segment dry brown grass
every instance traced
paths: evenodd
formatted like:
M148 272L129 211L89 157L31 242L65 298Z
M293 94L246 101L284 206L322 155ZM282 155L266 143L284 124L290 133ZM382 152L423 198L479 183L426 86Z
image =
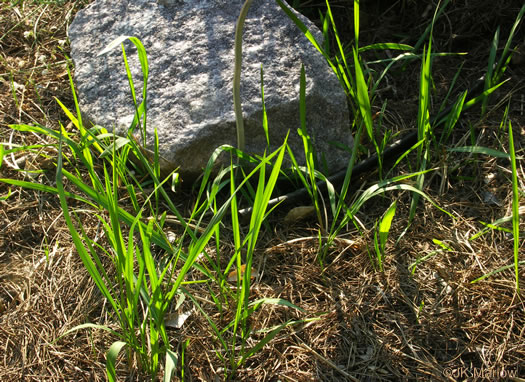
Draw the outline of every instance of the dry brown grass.
M360 233L350 229L343 233L328 256L324 272L316 261L317 247L315 223L303 222L292 228L282 224L279 215L271 224L276 230L264 233L256 260L261 276L253 288L253 297L281 297L305 309L305 315L265 306L251 319L255 329L267 328L290 319L319 318L300 326L288 327L243 366L236 378L243 381L288 381L463 380L471 373L513 372L525 379L525 331L524 294L516 295L513 271L503 272L473 285L470 281L499 267L512 263L512 238L505 232L491 231L473 242L468 239L482 228L478 221L491 221L511 213L511 187L508 162L479 156L447 155L429 181L427 191L438 204L458 217L455 221L427 203L421 203L418 214L408 233L395 246L395 242L407 224L409 195L394 194L367 204L357 217L370 228L394 198L398 198L398 209L389 241L384 273L376 272L371 263L373 233L365 229ZM105 352L114 338L102 331L80 331L56 340L75 325L87 322L114 325L99 294L75 252L56 197L0 184L0 197L12 192L11 198L0 202L0 381L105 381ZM43 143L41 137L12 132L8 123L38 123L54 128L67 121L52 97L56 97L72 108L65 58L67 50L66 27L85 2L49 3L4 1L0 13L0 142L27 144ZM437 30L438 45L451 49L466 42L475 56L466 64L472 78L483 72L494 26L503 23L502 36L518 12L512 2L489 15L490 6L457 1L446 16L450 26L467 25L471 17L486 17L475 39L464 30ZM478 110L465 116L451 142L470 142L469 124L473 125L481 145L500 149L508 147L507 133L499 130L502 108L508 96L512 95L510 114L516 132L517 155L525 156L525 118L523 114L523 68L514 66L510 74L515 76L504 92L500 92L487 117L480 120ZM169 331L175 345L189 339L185 365L187 380L204 381L222 380L221 365L213 349L220 349L205 318L195 313L180 330ZM47 170L37 179L52 184L55 171L36 152L21 160L18 153L0 167L0 176L23 179L26 175L12 167ZM377 32L378 41L408 20L409 12L397 19L383 7L383 13L365 8L370 28L386 19L390 24ZM398 98L392 101L401 106L413 97L414 80L401 76L391 79ZM460 62L449 59L435 66L436 84L445 88L453 74L446 67ZM400 107L394 120L413 127L415 115L408 107ZM438 252L418 265L412 275L410 266L418 259L440 249L433 239L443 241L451 250ZM127 380L144 380L121 364L121 376ZM369 186L378 179L374 172L354 182ZM209 298L207 288L191 287L194 295ZM525 175L522 160L518 167L520 186L524 190ZM497 196L500 205L490 203L484 199L484 191ZM203 306L214 319L220 319L213 306ZM98 228L94 220L86 225L94 234ZM520 269L522 291L525 284L524 267ZM447 369L464 374L447 377ZM410 7L415 3L402 1L399 6ZM520 257L525 254L521 240ZM523 238L525 225L520 226Z

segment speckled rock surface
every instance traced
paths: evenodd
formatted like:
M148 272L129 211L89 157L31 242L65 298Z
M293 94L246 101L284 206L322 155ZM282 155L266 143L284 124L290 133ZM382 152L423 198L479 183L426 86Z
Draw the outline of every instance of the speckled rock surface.
M115 129L118 134L125 134L135 114L120 47L102 56L96 55L120 35L134 36L140 39L146 48L150 69L147 98L147 146L151 146L154 126L158 131L161 155L171 165L180 166L182 174L199 174L215 148L223 144L237 145L232 90L235 24L243 2L238 0L97 0L77 15L69 30L71 53L75 66L75 79L82 115L92 123ZM330 142L338 142L351 146L353 141L350 132L348 110L345 95L336 77L320 54L274 1L255 0L245 22L241 90L246 133L246 151L261 154L267 146L262 124L260 67L264 68L264 89L272 149L282 144L286 132L290 130L289 144L300 161L304 158L302 141L296 132L299 127L299 84L301 63L305 66L307 81L307 127L317 150L333 171L346 166L348 156L344 151L334 148ZM140 99L143 78L134 45L127 40L124 45L134 78L137 95ZM322 40L320 33L310 21L301 16L304 23Z

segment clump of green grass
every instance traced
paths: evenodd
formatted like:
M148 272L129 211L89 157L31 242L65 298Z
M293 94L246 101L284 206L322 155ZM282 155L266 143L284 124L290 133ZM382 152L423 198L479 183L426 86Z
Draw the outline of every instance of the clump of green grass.
M98 126L85 128L75 97L76 116L58 101L78 132L77 140L63 129L54 130L40 126L12 125L13 129L41 134L57 142L58 153L56 187L48 186L36 182L2 179L5 183L51 193L58 194L67 224L77 251L91 277L111 308L112 317L119 325L119 331L91 323L76 326L66 333L86 328L103 329L111 332L118 340L113 343L106 354L108 380L117 380L116 364L119 354L124 350L129 368L136 365L155 380L162 369L166 381L170 380L178 364L182 370L181 356L172 346L166 330L166 315L174 300L178 300L178 307L187 296L207 319L224 351L216 353L224 364L225 377L232 377L239 366L258 351L284 328L297 322L288 321L270 330L252 346L248 346L253 334L248 318L264 304L278 305L302 311L298 307L282 299L250 299L251 275L254 251L263 222L270 212L267 208L288 147L286 142L275 152L263 155L255 166L237 186L235 175L238 166L233 164L211 181L216 158L222 153L243 156L242 152L230 146L220 146L212 155L205 170L193 210L187 219L180 213L163 187L176 173L169 174L164 180L160 178L158 143L156 136L153 161L132 135L135 130L140 129L144 142L146 125L146 88L148 73L146 50L138 39L130 37L138 52L144 79L142 102L138 105L136 96L132 89L136 115L126 137L118 137ZM214 299L220 311L222 302L233 299L236 311L233 321L224 328L218 327L185 286L187 273L193 269L199 271L204 278L193 282L219 284L220 295ZM205 255L213 266L213 272L198 262L198 257L205 252L214 237L219 248L220 226L227 213L233 222L235 250L224 270L220 263ZM107 248L90 237L83 228L82 210L72 210L68 202L72 198L94 208L108 242ZM242 238L238 212L238 196L250 187L249 181L258 176L248 232ZM159 211L161 200L183 227L183 233L172 244L164 232L163 225L168 211ZM138 194L146 194L138 175L129 171L130 157L138 158L140 164L153 183L153 189L140 204ZM224 184L223 175L229 175L230 196L221 204L217 197ZM233 264L237 270L237 291L232 294L226 282ZM123 190L129 195L133 205L133 213L123 210L119 201ZM118 37L102 53L121 45L127 37ZM114 275L106 271L103 259L110 259L115 267ZM123 54L131 89L135 88L122 44ZM154 244L163 250L162 261L158 260L152 250ZM75 164L73 173L65 169L64 161ZM81 163L88 174L87 182L76 163ZM77 189L73 192L66 190L66 182ZM215 213L208 221L206 213L210 208ZM100 158L103 174L96 172ZM183 243L188 241L189 245L183 250ZM267 177L267 166L272 170ZM5 155L2 145L0 156ZM74 97L74 87L70 77Z
M462 113L480 102L484 111L488 97L505 82L502 78L510 59L510 49L515 31L525 11L525 6L520 10L500 58L496 64L496 51L499 33L496 34L489 61L489 68L485 76L485 88L481 94L468 98L468 91L462 92L444 115L443 112L462 68L456 72L449 90L439 110L440 118L430 119L430 105L432 82L432 62L434 58L448 54L432 53L432 39L434 25L450 1L445 1L437 7L432 21L414 47L405 44L387 43L359 47L359 1L354 1L354 40L350 55L343 47L336 28L329 1L326 0L327 13L322 19L324 36L328 41L328 31L333 34L335 42L335 54L330 54L330 45L326 40L323 46L283 2L276 0L283 9L324 57L337 75L349 98L351 107L354 114L355 142L343 184L338 193L328 181L327 186L330 197L332 223L330 229L320 229L320 242L324 234L327 240L320 247L320 261L322 265L327 252L334 240L344 227L351 221L359 232L360 228L354 217L366 201L385 192L395 190L408 190L413 193L409 214L408 225L397 241L406 234L415 215L418 202L421 196L430 201L429 197L423 192L425 185L425 175L432 170L433 156L439 155L441 146L446 144ZM392 169L415 150L417 172L398 177L384 179L356 197L351 205L345 203L362 134L366 131L366 136L373 145L377 153L379 176L382 177L383 169L382 157L386 142L391 133L385 132L380 142L376 138L378 133L374 125L371 106L375 91L381 81L392 66L401 62L408 62L415 59L421 59L419 87L419 103L417 123L417 143L399 157L394 164ZM369 69L365 72L360 53L372 49L385 49L405 51L396 58L374 62L387 65L375 81L372 75L373 70ZM379 268L382 269L382 261L384 254L384 241L390 228L389 220L393 215L392 206L386 211L379 241L375 235L374 248ZM320 226L323 228L315 180L326 180L313 166L309 165L310 182L303 181L309 192L316 210ZM401 184L392 184L415 176L415 185ZM442 126L441 135L436 134L437 128ZM305 145L306 152L311 151L311 145ZM516 284L517 288L517 268L518 260L515 260L516 268ZM428 37L428 47L424 44ZM417 52L423 46L422 53ZM442 210L453 218L452 214ZM365 67L370 68L371 62Z
M355 144L352 149L342 187L337 192L334 186L327 182L332 218L332 222L329 228L319 234L327 239L320 245L319 261L323 264L327 253L334 240L350 221L359 230L359 226L354 217L365 202L383 193L395 190L410 190L414 191L412 214L416 213L415 208L419 194L429 199L422 191L422 184L424 180L424 174L428 172L425 165L421 165L418 172L402 176L382 180L377 184L372 186L355 198L353 203L348 205L346 201L351 182L353 168L360 148L361 136L365 134L374 147L378 155L379 174L382 174L382 151L386 145L386 140L389 134L385 133L381 141L376 140L377 134L372 116L371 100L374 96L374 91L390 67L400 59L414 59L417 55L402 55L397 59L393 59L374 83L369 70L365 79L364 64L359 53L372 49L415 50L411 46L393 43L376 44L363 47L359 47L359 1L354 1L354 44L352 48L351 59L347 59L347 54L338 35L329 1L326 1L327 13L323 20L325 40L328 39L328 32L330 28L336 40L336 54L332 57L328 49L328 43L323 47L306 27L285 4L278 0L276 1L303 32L309 40L323 55L338 77L350 99L350 104L354 112ZM422 54L421 96L419 122L420 128L420 142L428 142L429 96L431 49ZM302 181L308 189L317 212L319 223L323 227L319 204L317 197L318 191L315 186L316 181L327 179L314 168L312 164L308 164L309 182ZM406 184L395 184L412 177L416 177L416 187ZM313 151L310 144L305 144L305 153ZM420 162L424 163L423 151L419 152ZM369 83L373 84L371 93L369 89ZM301 126L301 136L306 136Z

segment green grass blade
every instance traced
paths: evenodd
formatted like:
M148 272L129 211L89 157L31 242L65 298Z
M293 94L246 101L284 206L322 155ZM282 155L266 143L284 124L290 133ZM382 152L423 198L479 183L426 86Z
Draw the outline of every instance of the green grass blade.
M288 135L287 135L283 144L280 149L277 150L278 155L273 165L272 171L266 183L261 190L257 190L260 196L256 198L254 205L254 211L252 214L252 220L249 227L254 230L254 235L250 236L251 242L248 248L249 253L253 253L262 222L272 194L280 172L286 150ZM264 182L264 176L259 178ZM263 167L261 167L261 173Z
M446 117L446 123L440 138L440 145L444 144L448 139L458 120L463 109L464 104L467 96L467 91L464 91L455 103L450 113Z
M317 183L315 172L317 165L317 160L315 151L306 127L306 79L304 65L301 65L300 82L300 100L299 104L300 116L300 128L298 132L303 141L304 151L308 177L310 182L305 184L309 190L310 195L314 204L319 224L322 225L322 220L318 196Z
M450 148L446 151L455 152L462 152L469 153L482 154L492 156L498 158L511 159L511 155L501 151L485 147L479 146L464 146L460 147Z
M396 210L397 203L394 201L386 212L379 225L379 229L380 247L382 255L384 255L385 246L391 226Z
M431 31L428 50L424 50L421 67L420 89L419 98L418 121L418 141L423 141L423 144L417 148L417 158L420 174L416 179L416 188L421 191L423 190L425 176L425 172L427 165L430 142L429 143L430 138L429 134L431 128L429 120L430 89L431 61L431 47L432 33ZM410 225L414 217L419 199L419 192L413 195L410 208L408 223Z
M163 382L170 382L172 379L172 377L175 372L178 361L178 354L169 349L167 349L166 353L166 357L164 369L164 373ZM182 362L184 362L183 358L182 357Z
M245 20L249 9L253 0L246 0L242 8L236 23L234 49L234 53L235 57L234 66L233 91L233 100L236 122L238 146L239 150L244 151L245 147L244 123L240 93L241 70L242 62L242 39Z
M495 64L496 56L499 40L500 27L498 27L495 33L493 38L489 55L487 71L485 75L485 90L489 89L493 84L493 72L495 68ZM489 98L485 97L482 102L481 111L482 109L482 115L485 115L488 99Z
M117 380L115 367L118 355L123 347L127 345L126 342L120 341L115 341L110 347L106 354L106 369L108 380L110 382L116 382Z
M376 254L376 258L379 270L379 271L383 272L383 258L381 252L378 236L378 233L376 229L374 233L374 238L373 242L374 248ZM372 259L371 255L370 258Z
M0 201L4 201L9 199L9 198L12 194L11 189L9 189L7 195L0 196Z
M398 176L390 179L384 180L370 187L361 193L357 199L352 204L349 208L346 208L346 213L338 225L333 227L328 242L329 243L334 240L341 230L351 221L353 221L353 217L367 201L377 196L390 191L401 190L409 191L418 195L421 196L428 201L435 207L452 218L455 219L453 215L440 207L425 193L417 188L406 184L398 184L391 186L391 184L402 181L409 178L416 177L422 173L420 172ZM424 173L426 173L433 170L425 170Z
M28 189L32 189L37 191L50 193L54 194L58 194L59 192L57 188L49 186L43 184L26 181L17 180L5 178L0 178L0 182ZM64 191L64 195L69 198L85 203L92 206L92 207L96 207L92 202L76 194Z
M303 23L287 5L281 0L275 0L287 15L303 33L310 42L323 56L338 78L341 84L353 99L354 96L351 84L351 78L348 77L348 72L344 70L344 67L349 68L346 64L340 70L338 65L334 65L328 52L323 49L314 36ZM338 44L341 52L343 50L342 45ZM346 60L344 54L343 54L341 59ZM335 30L335 32L336 39L339 38ZM327 7L330 8L329 3L327 3ZM332 28L335 25L332 21Z
M85 131L82 120L82 116L79 105L75 90L73 78L69 67L68 65L67 71L70 84L70 88L71 88L77 117L71 120L80 132L82 137L86 136L85 135ZM64 105L60 103L58 99L54 98L59 104L64 111L68 109ZM70 116L68 114L68 119Z
M376 185L372 186L364 192L352 206L352 210L353 214L357 213L357 212L367 200L386 192L397 190L403 190L410 191L417 194L421 196L432 204L433 206L449 216L454 219L453 215L437 205L427 194L417 188L410 185L404 184L397 184L399 185L387 186L389 187Z
M149 66L147 58L147 54L144 46L138 38L131 36L118 36L103 49L98 54L98 56L105 54L112 50L118 46L122 48L123 57L133 102L135 109L135 114L134 119L129 129L132 130L139 124L141 117L143 117L143 122L141 130L143 142L146 143L146 129L147 123L146 119L147 113L146 114L147 100L147 84L149 73ZM142 99L139 106L137 106L137 101L132 76L127 59L124 47L123 42L129 39L136 47L143 77Z
M210 326L215 334L216 338L220 343L222 347L225 351L228 351L228 346L223 336L217 326L208 314L201 306L198 301L193 295L186 290L187 289L182 288L183 292L189 297L197 308L206 319L210 325Z
M355 49L358 50L359 43L359 8L360 0L354 0L354 41ZM328 0L327 0L327 4L328 2Z
M414 46L414 51L417 51L421 46L430 34L430 41L432 38L432 32L435 21L440 17L443 12L450 1L451 0L445 0L441 6L437 9L435 13L431 24L427 27Z
M514 262L515 268L515 276L516 290L518 294L520 293L519 282L518 264L519 262L519 246L520 248L519 235L519 188L517 174L518 174L517 167L513 133L511 121L509 119L509 148L511 160L512 178L512 191L513 189L512 209L513 241Z
M525 261L519 261L517 264L515 263L504 266L490 272L481 276L471 281L470 283L476 283L492 276L503 271L504 271L521 266L525 265Z
M267 335L254 346L244 353L241 358L238 362L238 366L242 364L250 357L258 352L278 334L281 330L285 328L296 324L300 324L304 322L304 320L292 321L294 320L288 320L288 321L270 330Z
M499 219L491 223L487 223L480 221L481 224L485 226L485 227L470 238L469 237L469 241L474 240L488 232L491 229L499 230L511 233L514 231L508 229L501 226L505 223L512 221L514 215L509 215L511 216L506 216ZM525 206L518 208L518 216L525 216Z
M352 149L352 153L348 164L347 169L343 183L337 203L336 209L330 229L330 235L328 236L335 238L336 227L339 216L344 207L346 206L345 201L350 185L354 165L357 158L358 150L358 142L360 142L364 127L362 123L356 133L354 142L354 146Z
M489 95L495 91L498 88L505 83L511 79L508 79L486 90L481 94L479 96L475 97L464 104L464 106L463 110L466 110L471 107L483 100Z
M322 48L313 35L304 24L286 4L281 0L275 0L278 4L287 15L291 19L307 38L318 51L329 61L330 61L328 56L326 52ZM334 69L335 73L336 71L332 64L332 68Z
M364 77L360 62L358 56L357 52L354 47L353 54L354 54L355 76L357 92L357 98L360 114L363 119L370 142L375 143L374 135L373 130L373 123L372 119L370 102L368 92L368 87Z
M107 298L114 310L114 311L119 312L118 304L114 299L99 272L90 255L86 250L78 233L72 221L70 216L66 198L66 194L63 186L62 175L62 143L60 140L58 159L56 180L58 193L65 220L68 227L78 253L81 259L93 280L105 298Z
M517 29L520 24L523 17L525 13L525 4L521 8L519 13L512 27L502 53L499 61L494 71L493 82L498 82L503 74L510 59L509 54L514 36Z
M246 254L245 271L242 280L242 284L237 301L237 307L234 320L234 332L237 332L239 325L243 332L243 338L245 338L249 330L247 326L248 312L249 308L248 301L250 293L252 263L255 247L263 222L266 217L266 211L268 207L268 203L270 199L279 175L287 146L287 135L283 144L279 149L267 157L263 156L261 164L258 167L259 179L255 197L253 203L252 213L249 225L249 230L245 240L246 246ZM272 166L272 170L268 178L266 178L265 167L276 154L278 156Z
M411 46L406 44L394 43L374 43L376 44L372 44L362 47L361 46L358 50L359 53L364 52L370 50L405 50L409 51L414 49L415 48Z
M261 66L260 71L261 89L261 93L262 111L263 116L262 114L263 121L262 119L262 124L266 139L267 143L267 148L271 147L270 146L269 135L268 125L268 121L265 103L264 88L264 73L262 63Z
M329 1L330 0L326 0L327 14L328 18L329 18L336 41L340 59L342 60L343 66L339 73L342 75L344 75L348 72L344 69L348 69L349 67L346 60L346 55L338 33ZM355 28L357 37L359 33L359 7L357 7L357 12L354 7L354 23L357 17L357 26ZM357 43L358 39L356 38L355 44L357 48ZM355 7L355 0L354 5Z
M5 149L3 144L0 144L0 168L2 167L4 155L5 155Z

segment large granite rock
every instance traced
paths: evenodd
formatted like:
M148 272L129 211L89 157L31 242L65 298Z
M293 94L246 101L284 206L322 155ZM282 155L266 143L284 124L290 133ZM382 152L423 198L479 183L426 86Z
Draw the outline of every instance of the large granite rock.
M147 49L150 71L147 100L148 147L151 147L154 126L158 130L160 152L170 167L180 166L181 175L198 175L214 149L222 144L237 145L232 90L235 24L243 2L239 0L97 0L79 13L70 27L71 53L75 66L75 78L82 115L90 121L124 135L133 120L134 109L120 47L103 56L96 55L120 35L137 36ZM346 97L336 77L320 54L273 0L254 0L247 17L244 33L241 97L245 121L246 151L261 154L267 146L262 124L260 66L264 68L264 89L272 149L282 144L286 132L290 130L289 142L297 158L304 161L303 144L297 133L299 126L299 84L301 63L305 66L307 81L307 127L317 150L332 171L346 166L348 157L344 151L335 148L330 142L339 142L351 147L352 141ZM128 41L124 44L135 82L137 97L142 93L142 74L134 45ZM301 16L301 20L322 40L321 34L309 20Z

